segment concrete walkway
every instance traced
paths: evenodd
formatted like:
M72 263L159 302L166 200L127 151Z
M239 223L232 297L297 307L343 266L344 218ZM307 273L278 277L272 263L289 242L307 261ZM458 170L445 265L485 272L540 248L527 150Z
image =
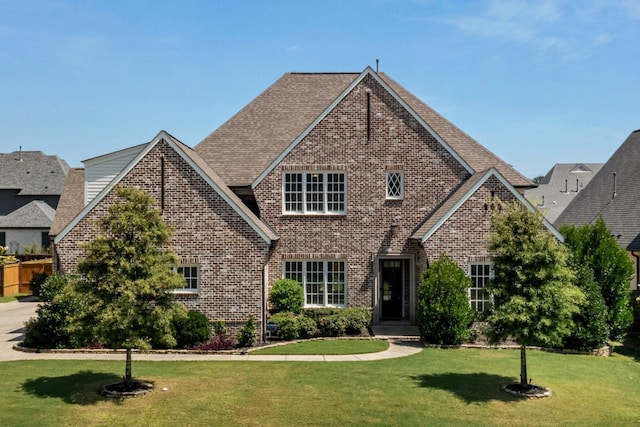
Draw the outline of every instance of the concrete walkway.
M125 356L123 352L103 352L89 351L85 352L67 351L45 352L29 352L17 351L13 347L24 339L24 322L35 314L38 304L34 299L0 304L0 361L29 360L123 360ZM406 341L399 337L394 337L389 339L390 346L387 350L375 353L347 355L281 355L221 354L198 354L183 352L172 352L134 353L133 360L161 361L308 361L319 362L370 361L397 358L419 353L424 348L420 342L413 340Z

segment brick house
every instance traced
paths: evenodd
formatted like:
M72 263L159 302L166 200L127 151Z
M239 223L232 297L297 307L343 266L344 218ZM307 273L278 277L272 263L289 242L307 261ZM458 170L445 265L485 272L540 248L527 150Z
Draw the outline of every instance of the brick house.
M532 183L384 74L368 68L361 73L287 73L192 150L163 130L150 143L85 161L85 170L71 173L52 229L58 270L72 272L83 253L78 244L90 240L95 234L90 222L104 213L114 199L111 189L115 183L143 188L156 199L166 221L176 230L170 245L182 261L178 268L185 276L185 289L176 291L176 297L190 308L204 312L212 321L223 319L232 327L240 326L253 313L262 329L266 318L269 287L280 277L295 278L303 284L306 307L364 306L372 309L374 323L393 321L415 323L416 289L421 272L443 253L451 256L471 275L474 284L469 293L471 306L481 311L488 299L483 288L491 270L487 242L491 197L519 201L533 210L522 194ZM546 227L561 237L549 222Z

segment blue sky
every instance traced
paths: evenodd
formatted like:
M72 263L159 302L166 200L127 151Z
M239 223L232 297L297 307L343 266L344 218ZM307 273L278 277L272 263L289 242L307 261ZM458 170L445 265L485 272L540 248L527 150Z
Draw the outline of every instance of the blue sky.
M150 140L163 128L193 147L286 72L359 72L379 61L381 69L448 119L528 177L544 174L556 163L605 162L630 133L640 127L640 0L439 1L435 0L195 1L90 1L0 0L0 151L39 150L59 156L75 167L83 160Z

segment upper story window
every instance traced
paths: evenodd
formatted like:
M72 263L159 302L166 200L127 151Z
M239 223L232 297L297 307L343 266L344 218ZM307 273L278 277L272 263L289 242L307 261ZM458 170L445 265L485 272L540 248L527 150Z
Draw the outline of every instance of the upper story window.
M403 172L399 171L389 171L386 175L386 199L396 199L398 200L403 198Z
M486 287L488 281L493 278L493 269L491 263L473 263L469 265L469 276L471 279L472 284L469 290L469 299L471 308L477 312L482 312L486 311L490 308L491 300L491 296Z
M306 214L346 214L346 178L344 172L288 172L283 174L283 197L285 213Z

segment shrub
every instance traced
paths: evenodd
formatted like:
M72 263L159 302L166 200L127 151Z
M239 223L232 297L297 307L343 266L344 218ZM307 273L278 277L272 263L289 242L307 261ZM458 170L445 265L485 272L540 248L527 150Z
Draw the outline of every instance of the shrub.
M316 320L313 319L304 315L297 316L299 333L300 338L310 338L315 337L318 333L318 328Z
M428 269L423 272L421 281L418 290L417 313L421 336L425 341L440 344L459 344L465 341L469 335L469 326L473 318L473 313L469 305L467 290L471 285L470 280L453 259L447 256L442 256L432 264Z
M30 288L32 295L37 296L35 297L40 297L41 286L49 276L49 274L45 273L34 273L31 280L30 281Z
M347 326L347 322L344 315L340 313L336 313L321 317L318 322L319 332L321 336L335 337L339 337L345 335Z
M213 328L214 335L226 335L228 332L226 325L224 321L225 320L219 320L214 323Z
M256 324L254 316L250 315L248 320L238 332L237 337L238 345L242 347L249 347L253 346L256 340L257 334Z
M270 317L269 321L274 323L277 327L275 331L275 335L280 338L285 339L296 339L300 337L300 325L298 317L294 313L290 312L280 312L275 314Z
M344 309L343 313L346 323L346 333L350 335L361 335L366 333L371 322L371 311L364 307L351 307Z
M573 317L574 326L569 336L565 337L563 343L564 347L579 350L590 350L599 348L603 346L607 343L609 335L609 327L607 323L607 311L605 302L600 290L599 286L595 280L592 269L583 264L573 266L576 274L576 285L581 288L586 297L586 303L580 308L580 312Z
M207 316L195 310L189 310L186 314L186 316L174 317L173 324L177 346L181 348L193 347L199 344L206 342L211 339L211 326Z
M273 285L270 292L269 299L272 306L272 314L283 312L290 312L297 314L301 312L304 304L304 292L300 283L291 279L278 279Z
M221 335L217 335L213 336L210 340L204 343L197 345L191 349L197 350L204 351L211 351L230 350L235 348L237 344L234 338L226 334Z
M84 336L83 331L75 329L72 323L73 317L80 313L84 306L81 296L72 291L71 276L58 274L56 273L45 280L40 289L42 303L36 311L36 317L29 319L25 324L25 333L24 346L38 348L72 348L79 347L92 341L90 337Z

